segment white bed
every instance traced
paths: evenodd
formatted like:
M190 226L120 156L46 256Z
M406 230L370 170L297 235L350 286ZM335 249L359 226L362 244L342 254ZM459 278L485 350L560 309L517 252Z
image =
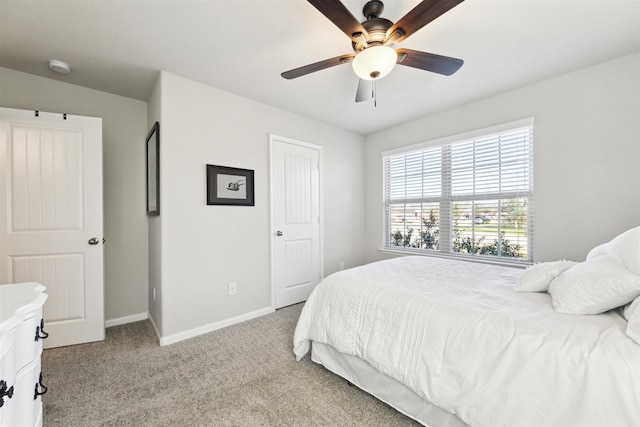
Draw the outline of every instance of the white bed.
M598 315L563 314L554 310L551 296L545 292L514 292L515 284L524 271L520 269L430 257L410 256L379 262L333 274L318 285L303 308L294 336L294 352L298 360L312 349L312 359L423 424L430 426L563 426L631 426L640 424L640 346L626 334L627 321L614 309Z

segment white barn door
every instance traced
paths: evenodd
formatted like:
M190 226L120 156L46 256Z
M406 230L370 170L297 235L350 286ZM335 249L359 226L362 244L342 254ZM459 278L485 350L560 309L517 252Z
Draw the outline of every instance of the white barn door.
M321 227L321 147L289 139L271 135L272 221L272 265L275 308L278 308L305 301L313 289L323 277Z
M45 330L50 336L43 342L46 348L104 340L102 159L102 119L49 113L0 108L0 285L31 281L45 284L48 297L43 310Z

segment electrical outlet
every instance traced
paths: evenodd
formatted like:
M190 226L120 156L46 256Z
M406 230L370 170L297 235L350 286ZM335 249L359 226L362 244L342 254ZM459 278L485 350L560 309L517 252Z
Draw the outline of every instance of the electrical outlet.
M233 296L236 295L237 291L237 284L234 282L228 284L228 292L229 296Z
M156 289L154 286L153 291L153 300L156 301Z
M340 262L339 266L339 270L341 271L344 270L345 266L344 262Z

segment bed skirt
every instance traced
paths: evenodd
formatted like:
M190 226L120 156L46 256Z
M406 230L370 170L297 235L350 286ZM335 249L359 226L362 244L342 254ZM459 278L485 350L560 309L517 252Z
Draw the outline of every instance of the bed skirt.
M311 347L311 359L365 391L409 417L428 427L470 427L454 414L448 412L422 398L407 387L394 379L377 371L365 361L357 357L341 353L330 346L319 342L313 342Z

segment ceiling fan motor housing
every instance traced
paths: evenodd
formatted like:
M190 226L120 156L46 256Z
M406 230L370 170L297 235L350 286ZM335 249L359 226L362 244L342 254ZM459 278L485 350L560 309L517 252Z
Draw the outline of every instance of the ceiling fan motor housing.
M361 24L367 32L369 37L365 40L364 36L355 38L352 44L354 51L358 53L367 48L374 45L381 45L385 43L387 36L387 31L394 23L384 18L379 18L384 9L383 2L376 0L371 1L367 2L363 8L363 15L367 18Z

